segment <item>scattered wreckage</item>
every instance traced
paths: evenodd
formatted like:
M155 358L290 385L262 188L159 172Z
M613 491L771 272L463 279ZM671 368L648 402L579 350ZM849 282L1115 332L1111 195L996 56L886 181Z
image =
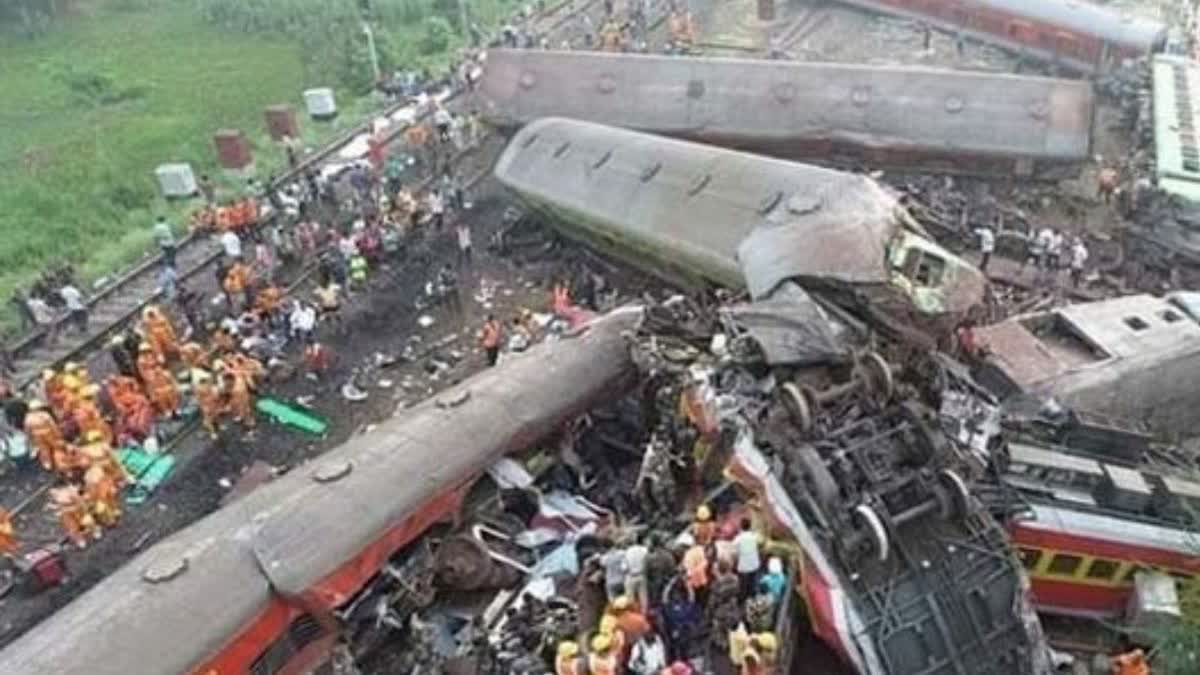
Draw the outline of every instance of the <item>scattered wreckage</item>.
M919 168L939 172L1059 179L1077 175L1083 163L1090 159L1094 97L1090 82L1004 74L913 67L717 58L684 58L592 52L528 50L491 50L479 87L480 110L492 125L510 130L544 117L564 117L607 124L774 156L851 166Z
M1194 293L1178 293L1165 298L1137 295L1071 305L1014 317L975 330L984 351L978 374L979 381L1003 398L1021 394L1057 399L1062 405L1144 425L1167 437L1194 436L1200 429L1195 413L1197 399L1192 389L1200 370L1200 322L1191 312L1195 305Z
M820 299L827 311L847 312L912 341L929 343L928 334L944 335L983 300L985 281L978 269L936 244L884 188L871 178L577 121L549 117L528 124L515 135L495 166L496 178L560 231L667 279L695 287L747 288L754 299L763 297L783 280L794 279Z
M791 539L800 550L802 588L813 630L863 675L915 673L1048 673L1049 657L1006 533L967 488L981 471L970 442L960 444L956 416L939 417L938 406L957 414L950 401L975 394L948 374L928 377L937 360L923 361L920 367L898 367L870 351L846 351L847 341L813 345L803 330L782 342L780 326L793 325L795 314L763 309L748 315L738 306L709 317L685 301L649 309L634 345L634 359L644 374L673 393L655 399L668 402L680 391L693 423L681 425L664 410L656 434L673 438L667 447L686 448L696 437L725 451L730 471L742 488L759 497L774 534ZM765 327L764 315L776 316L775 326Z

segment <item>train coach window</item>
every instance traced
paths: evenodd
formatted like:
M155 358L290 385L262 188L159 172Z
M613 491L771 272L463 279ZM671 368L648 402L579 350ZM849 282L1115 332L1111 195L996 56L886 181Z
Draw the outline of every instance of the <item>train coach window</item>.
M1067 576L1072 576L1078 571L1083 559L1079 556L1061 553L1055 555L1047 568L1047 573L1051 574Z
M1107 559L1095 558L1087 569L1086 578L1097 580L1110 580L1115 576L1120 566L1119 562Z
M906 251L901 269L905 276L916 285L924 287L936 287L941 284L946 268L946 262L937 256L921 249L914 247Z
M1141 318L1136 316L1130 316L1123 319L1124 323L1130 328L1135 331L1142 331L1149 328L1149 324Z
M1024 568L1031 571L1037 567L1043 556L1043 552L1038 549L1023 547L1018 547L1018 555Z

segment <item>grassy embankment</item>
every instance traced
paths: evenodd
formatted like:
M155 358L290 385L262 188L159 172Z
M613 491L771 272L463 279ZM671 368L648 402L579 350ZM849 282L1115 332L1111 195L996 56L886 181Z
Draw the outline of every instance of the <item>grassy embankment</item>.
M260 178L281 165L283 152L266 137L262 110L273 103L292 103L301 113L304 144L315 147L383 105L362 93L362 83L338 82L336 73L320 67L328 58L304 58L305 37L273 31L269 26L238 30L220 29L200 11L221 4L221 0L95 0L83 15L62 17L44 35L31 39L0 33L0 193L0 333L15 320L7 299L16 285L26 285L51 262L70 259L88 282L119 271L152 249L150 228L154 215L167 212L181 229L190 204L166 204L158 195L153 170L160 162L189 161L197 173L217 174L212 135L219 128L240 128L253 139ZM453 34L409 57L427 35L431 0L405 0L404 16L385 17L391 67L414 59L425 65L444 64L462 41ZM302 90L315 85L335 87L342 115L330 124L315 124L303 116ZM505 0L480 0L480 21L489 25L504 11ZM287 6L244 0L246 6L273 11ZM242 182L229 179L224 184L232 188Z

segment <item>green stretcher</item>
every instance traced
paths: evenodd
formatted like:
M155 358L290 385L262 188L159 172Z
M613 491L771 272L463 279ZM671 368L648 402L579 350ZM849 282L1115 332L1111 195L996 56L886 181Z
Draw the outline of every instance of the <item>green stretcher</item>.
M256 408L258 412L280 424L290 427L314 436L323 436L329 427L327 420L302 407L269 397L263 397L256 400Z
M128 487L125 499L127 504L143 504L149 496L171 474L176 462L175 457L168 453L151 453L139 447L125 447L117 450L118 458L131 478L131 483Z

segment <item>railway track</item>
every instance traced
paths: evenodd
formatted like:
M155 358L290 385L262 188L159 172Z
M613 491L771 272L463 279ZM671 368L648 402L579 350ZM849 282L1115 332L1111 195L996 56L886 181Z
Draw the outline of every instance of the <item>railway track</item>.
M39 329L28 334L11 347L15 371L12 381L22 389L34 383L43 369L58 367L69 361L83 361L102 347L106 339L138 317L144 307L160 299L157 279L162 260L161 253L149 255L87 298L90 318L85 332L75 332L63 318L58 319L55 331ZM418 118L415 104L402 101L389 105L362 123L345 132L280 176L275 185L292 181L302 176L308 169L323 166L336 157L346 162L360 157L346 158L338 157L342 151L371 133L372 123L383 116L393 121L384 138L389 145L412 124L403 120L426 119L427 110ZM177 248L176 263L180 283L185 283L211 269L221 255L219 247L209 237L192 233L180 240ZM559 31L578 15L596 4L596 0L563 0L551 5L527 22L537 34L553 34ZM461 95L463 91L447 87L437 92L434 97L447 103ZM51 332L57 332L56 340L49 340Z

